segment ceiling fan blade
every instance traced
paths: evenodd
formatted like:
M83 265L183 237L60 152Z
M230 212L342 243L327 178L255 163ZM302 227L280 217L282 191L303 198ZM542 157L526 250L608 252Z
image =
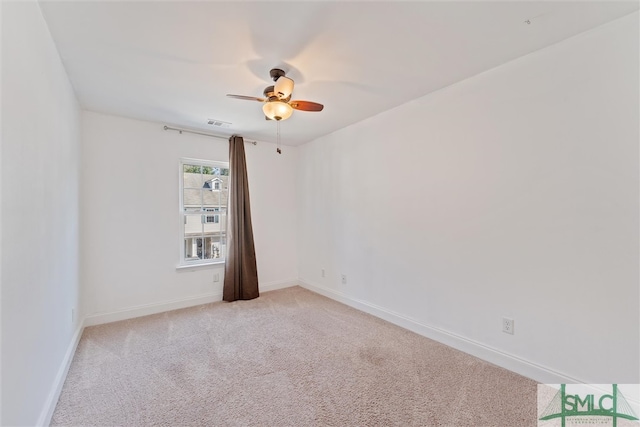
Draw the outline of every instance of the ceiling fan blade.
M239 95L228 94L225 96L237 99L246 100L248 100L262 102L266 101L265 99L256 97Z
M321 104L313 102L300 100L289 101L289 103L293 109L304 111L313 111L315 112L323 110L324 106Z

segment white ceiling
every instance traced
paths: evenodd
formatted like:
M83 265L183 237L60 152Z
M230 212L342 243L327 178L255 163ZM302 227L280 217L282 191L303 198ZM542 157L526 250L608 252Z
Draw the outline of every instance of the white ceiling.
M325 104L324 112L296 112L281 124L283 145L299 145L571 36L638 10L638 2L551 2L547 1L399 2L223 2L41 1L41 7L80 103L85 109L230 135L235 133L254 140L275 141L276 122L264 120L260 103L226 98L227 93L262 97L263 88L273 83L269 78L269 69L280 66L296 82L293 97ZM205 124L209 118L233 123L227 130Z

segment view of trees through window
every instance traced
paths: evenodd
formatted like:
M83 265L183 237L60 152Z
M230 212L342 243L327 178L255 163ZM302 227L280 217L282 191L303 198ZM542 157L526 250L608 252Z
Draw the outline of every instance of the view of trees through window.
M221 168L209 166L189 165L185 164L183 169L185 173L195 173L199 174L202 173L208 175L219 175L228 176L229 172L228 168Z
M204 263L224 259L226 250L226 222L229 168L226 164L202 161L202 164L182 163L181 185L182 189L181 208L184 226L182 239L183 243L182 264Z

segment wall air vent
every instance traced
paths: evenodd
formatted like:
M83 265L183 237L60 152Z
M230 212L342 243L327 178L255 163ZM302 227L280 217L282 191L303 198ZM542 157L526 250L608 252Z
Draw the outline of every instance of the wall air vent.
M212 119L208 119L207 122L207 124L217 127L223 128L227 128L231 127L231 123L222 121L220 120Z

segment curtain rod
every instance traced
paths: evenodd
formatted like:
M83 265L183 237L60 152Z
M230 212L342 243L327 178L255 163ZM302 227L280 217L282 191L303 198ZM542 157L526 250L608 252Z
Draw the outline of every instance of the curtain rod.
M229 137L218 135L211 134L197 131L185 129L170 127L166 125L164 125L164 129L165 131L169 130L178 131L181 135L183 132L201 135L215 138L224 139L228 141ZM256 141L252 141L244 140L244 142L249 143L254 145L258 145Z

